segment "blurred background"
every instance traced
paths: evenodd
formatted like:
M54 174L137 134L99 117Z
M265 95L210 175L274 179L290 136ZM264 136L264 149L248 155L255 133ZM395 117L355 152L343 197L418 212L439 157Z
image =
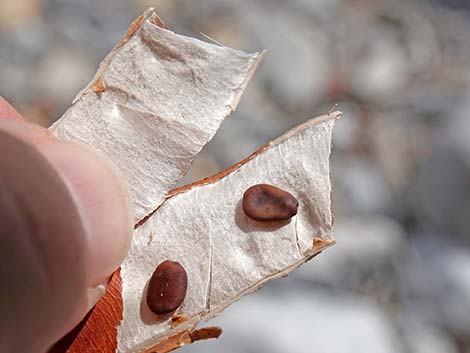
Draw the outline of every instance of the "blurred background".
M220 339L183 348L180 352L229 353L470 353L470 1L462 0L264 0L157 0L0 0L0 94L12 102L31 121L47 126L64 112L77 92L92 78L99 62L125 32L130 22L149 6L154 6L170 28L177 32L202 38L201 32L226 45L249 51L268 48L268 54L248 88L236 112L225 121L219 133L196 160L184 183L216 173L249 154L269 140L309 118L328 111L336 104L345 116L338 124L334 140L333 166L336 245L285 279L272 282L228 309L212 322L225 328Z

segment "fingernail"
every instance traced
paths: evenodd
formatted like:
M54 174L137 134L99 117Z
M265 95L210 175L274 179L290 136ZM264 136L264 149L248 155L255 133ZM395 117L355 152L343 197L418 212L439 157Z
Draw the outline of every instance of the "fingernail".
M111 164L88 147L75 143L60 141L55 141L37 145L37 147L55 168L65 181L69 188L75 200L87 234L89 259L89 278L88 283L90 287L97 286L103 282L119 267L128 251L133 231L133 220L127 190L119 173Z
M88 288L87 292L88 302L88 310L89 310L95 306L96 304L102 297L105 294L107 285L105 284L107 283L103 283L97 285L93 287Z
M5 99L1 96L0 97L0 119L18 121L25 121L25 120L17 110Z

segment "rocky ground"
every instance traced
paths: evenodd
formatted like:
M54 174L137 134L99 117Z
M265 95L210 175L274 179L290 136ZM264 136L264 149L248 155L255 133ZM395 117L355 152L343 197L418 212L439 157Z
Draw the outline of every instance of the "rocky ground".
M470 7L466 1L384 0L201 0L196 2L187 0L100 0L17 0L0 2L0 94L13 102L31 120L47 126L64 111L77 91L92 77L98 63L125 31L129 22L145 8L153 5L171 28L178 32L200 37L202 32L222 43L249 51L267 48L268 54L245 94L238 109L225 123L216 137L196 160L185 182L212 174L230 165L289 128L338 104L344 115L335 135L333 169L337 244L288 278L271 283L227 310L213 321L226 330L218 342L205 342L180 350L186 352L253 353L257 352L394 353L470 353Z

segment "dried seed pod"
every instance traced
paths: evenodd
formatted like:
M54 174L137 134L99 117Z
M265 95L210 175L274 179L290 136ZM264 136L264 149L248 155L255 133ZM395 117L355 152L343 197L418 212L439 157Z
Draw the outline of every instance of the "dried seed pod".
M177 309L183 303L187 290L187 276L186 271L180 263L167 260L158 265L153 274L149 282L147 293L147 304L152 311L157 314L163 314L171 312Z
M250 218L257 221L269 221L286 220L297 214L298 206L298 201L292 194L275 186L267 184L257 184L247 189L243 196L242 206L245 214Z
M248 55L232 49L206 43L179 35L162 28L157 15L150 8L132 25L128 33L104 60L95 78L77 97L73 105L51 129L56 137L88 144L116 164L129 187L134 206L135 234L130 250L120 269L114 273L104 296L85 319L60 346L61 352L87 352L94 346L104 353L156 351L165 353L200 339L217 337L217 330L195 329L199 322L211 319L243 296L258 288L268 280L283 277L334 243L332 224L330 169L329 159L334 127L342 113L334 111L306 122L267 144L239 163L216 175L192 184L170 191L174 184L182 177L194 158L215 133L224 117L234 110L262 54ZM251 229L233 215L233 206L239 202L239 193L247 184L269 176L282 180L303 195L298 223L283 227L263 227L257 224ZM165 315L154 320L148 320L147 309L142 312L142 290L154 271L156 260L167 258L184 258L191 277L191 287L176 315ZM124 102L119 92L143 99ZM165 100L158 99L165 92ZM142 85L143 78L149 85Z
M332 228L333 216L331 208L330 156L332 137L336 122L341 116L341 112L332 112L306 122L264 146L244 160L214 176L169 192L166 200L155 212L137 225L131 248L119 271L114 274L104 296L83 322L61 346L69 353L88 352L90 346L97 347L104 353L154 351L165 353L191 343L197 338L213 337L195 331L196 325L203 320L209 320L248 293L258 288L269 280L285 276L313 257L335 243ZM251 229L234 217L234 207L240 200L239 191L265 177L268 169L270 175L286 182L282 184L295 186L296 193L302 196L302 208L298 210L299 221L283 227L268 227L250 224ZM155 270L155 264L166 258L173 259L185 258L184 265L190 277L191 287L176 315L160 317L152 321L142 313L142 290ZM240 262L240 256L249 260ZM177 316L185 317L180 323ZM138 147L132 146L138 153Z
M91 146L113 162L122 173L123 178L129 188L135 222L139 222L164 202L166 195L184 175L200 150L215 134L225 117L234 111L247 84L264 53L248 54L218 45L214 45L179 35L160 27L162 23L153 9L149 9L131 25L127 34L103 61L94 79L75 99L73 105L51 129L55 136L62 139L78 141ZM124 102L122 97L136 97L132 102ZM166 173L150 172L161 169ZM168 158L175 153L174 158Z

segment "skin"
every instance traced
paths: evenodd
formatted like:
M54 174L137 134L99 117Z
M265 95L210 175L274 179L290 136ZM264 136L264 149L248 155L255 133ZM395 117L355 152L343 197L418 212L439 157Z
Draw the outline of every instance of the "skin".
M0 97L0 341L0 352L46 352L48 348L75 326L87 313L104 293L109 276L119 267L129 248L133 227L133 221L126 188L117 170L95 152L82 145L57 140L44 128L28 123L10 104Z

